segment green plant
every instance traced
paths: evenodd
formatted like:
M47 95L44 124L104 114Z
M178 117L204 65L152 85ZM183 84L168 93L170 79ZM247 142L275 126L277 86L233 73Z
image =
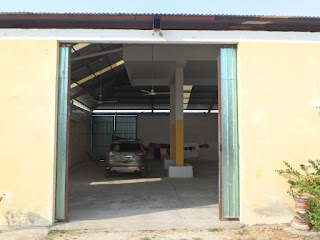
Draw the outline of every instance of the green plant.
M209 232L218 232L224 230L221 228L211 228L213 229L208 229Z
M249 232L249 230L244 228L242 230L243 234L248 234Z
M64 234L69 232L69 230L61 230L58 229L54 230L50 230L47 235L53 235Z
M308 202L306 214L301 214L302 218L306 219L315 231L320 231L320 160L312 161L314 160L308 160L309 165L300 164L301 171L295 170L288 162L284 161L287 168L284 170L275 170L280 174L284 174L289 176L291 178L287 181L290 185L288 193L291 195L296 194L300 194L298 195L304 194L312 196L312 199Z

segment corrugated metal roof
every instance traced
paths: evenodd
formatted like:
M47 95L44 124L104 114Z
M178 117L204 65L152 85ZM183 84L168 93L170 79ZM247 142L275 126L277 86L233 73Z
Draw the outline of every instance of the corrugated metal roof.
M306 19L304 18L311 19L320 19L320 15L319 17L311 16L303 16L275 15L261 15L257 14L253 15L249 15L225 14L188 14L178 13L174 14L158 13L120 13L122 12L116 13L96 13L74 12L67 12L63 13L55 12L0 12L0 15L35 15L39 16L43 15L43 16L47 15L66 16L169 16L180 17L184 16L193 17L233 17L256 18L299 18Z
M2 12L0 15L0 28L23 28L50 29L54 28L59 29L128 29L151 30L153 29L154 18L160 18L161 26L161 30L240 30L263 31L287 31L310 32L320 32L320 17L306 17L256 15L201 14L170 14L148 13L141 14L123 13L49 13L21 12Z
M249 15L225 14L188 14L178 13L174 14L158 13L121 13L123 12L115 13L97 13L75 12L67 12L63 13L55 12L0 12L0 15L59 15L57 16L66 15L79 15L86 16L84 15L92 16L96 16L94 15L101 16L193 16L198 17L196 16L209 17L213 17L217 16L222 17L253 17L253 18L257 17L278 18L307 18L316 19L320 18L320 17L308 16L299 16L277 15L261 15L257 14L253 15Z

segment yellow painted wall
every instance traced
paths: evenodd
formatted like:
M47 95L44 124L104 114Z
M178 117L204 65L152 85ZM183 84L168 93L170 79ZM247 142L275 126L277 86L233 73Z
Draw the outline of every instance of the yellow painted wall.
M320 101L320 44L310 44L264 43L239 43L238 48L238 75L239 129L240 150L239 154L240 166L240 182L241 220L248 224L289 222L293 216L294 205L292 198L287 195L288 186L287 179L277 174L274 170L284 168L283 160L287 161L298 167L300 163L304 163L309 159L320 159L320 117L316 115L315 108L312 104L317 97Z
M54 200L55 158L56 114L57 61L58 57L58 41L18 41L0 41L0 110L1 114L0 123L0 194L6 194L0 204L0 225L26 226L31 225L49 225L53 224Z

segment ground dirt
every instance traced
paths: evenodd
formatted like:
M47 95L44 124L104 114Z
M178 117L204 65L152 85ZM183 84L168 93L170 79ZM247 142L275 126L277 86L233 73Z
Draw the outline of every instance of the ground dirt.
M235 240L239 239L254 240L287 240L291 239L298 240L320 240L320 235L314 236L305 236L297 235L284 231L282 225L269 225L267 226L253 226L235 229L224 229L218 228L198 230L178 230L174 229L168 230L157 230L135 231L115 231L93 230L51 230L47 236L42 240L87 240L91 239L96 240L170 240L213 240L218 239Z

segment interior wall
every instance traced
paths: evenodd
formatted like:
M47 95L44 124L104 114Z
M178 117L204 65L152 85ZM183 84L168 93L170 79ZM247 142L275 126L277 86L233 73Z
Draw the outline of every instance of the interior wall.
M0 95L0 107L1 111L0 126L0 144L1 148L0 171L0 193L3 198L0 204L0 225L21 226L45 226L52 225L54 221L54 200L56 129L57 73L58 65L58 41L14 40L1 40L0 45L0 87L3 91Z
M70 114L70 130L69 135L70 133L69 152L69 168L70 168L82 162L90 160L91 150L91 113L76 106L72 104L70 104L71 109Z
M240 148L239 152L240 170L240 187L241 221L250 224L290 222L294 214L294 203L292 199L287 193L289 186L286 178L276 173L275 169L286 169L283 161L287 161L298 170L301 163L307 163L307 159L319 159L320 153L319 141L320 133L320 118L316 113L313 100L320 100L320 44L261 43L239 43L238 48L238 71L239 137Z
M218 161L218 114L201 114L189 113L184 115L184 138L185 144L192 143L200 145L201 144L209 144L209 148L203 148L198 150L198 159L203 160L213 160ZM166 144L170 144L170 123L169 114L139 114L137 118L137 137L146 144L153 143Z

